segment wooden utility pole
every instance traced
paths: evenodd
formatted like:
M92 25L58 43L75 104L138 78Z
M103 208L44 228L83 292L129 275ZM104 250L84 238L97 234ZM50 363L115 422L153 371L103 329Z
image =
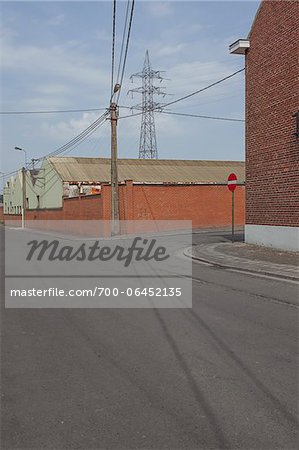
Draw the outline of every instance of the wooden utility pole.
M25 219L26 201L26 171L25 167L22 167L22 228L25 228Z
M118 235L120 230L119 217L119 193L118 178L117 155L117 108L116 103L111 103L110 106L111 130L111 235Z

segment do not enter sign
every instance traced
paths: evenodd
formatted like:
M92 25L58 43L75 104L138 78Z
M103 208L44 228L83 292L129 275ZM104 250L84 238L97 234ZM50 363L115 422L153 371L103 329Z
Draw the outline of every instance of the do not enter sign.
M232 242L234 242L234 209L235 211L234 202L234 192L236 188L237 184L237 175L236 177L235 173L231 173L228 177L227 185L229 190L232 192Z
M227 183L228 189L232 192L236 189L237 183L237 176L233 173L231 173L228 177L228 181Z

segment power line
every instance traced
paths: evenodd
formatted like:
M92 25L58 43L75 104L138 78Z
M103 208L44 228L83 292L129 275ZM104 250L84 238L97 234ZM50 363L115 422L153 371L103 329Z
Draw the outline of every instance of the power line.
M58 156L58 155L63 153L68 150L70 151L75 148L88 137L100 127L105 121L109 114L107 110L103 115L98 118L90 125L78 135L70 141L62 146L47 154L39 158L35 159L35 162L39 162L43 160L48 157ZM18 170L7 173L1 174L1 177L4 181L4 178L9 178L9 177L17 174L20 171ZM27 169L31 169L32 163L28 165Z
M55 154L55 156L62 153L66 154L73 150L77 147L83 142L90 137L93 133L97 131L100 126L106 121L104 120L99 121L101 122L97 122L97 125L91 128L88 133L86 133L78 140L74 143L58 153Z
M85 135L81 140L77 141L75 145L73 144L70 148L66 147L64 150L59 152L60 153L54 153L58 151L57 150L46 155L38 159L35 159L35 161L39 161L43 160L47 157L52 156L56 156L59 154L64 153L64 154L68 153L76 148L84 141L88 138L104 123L105 123L105 120L102 120L102 121L98 123L96 127L92 129L92 131ZM10 176L15 175L20 171L18 170L6 175L6 177L2 177L4 182L4 178L8 178ZM54 178L56 173L53 166L53 168L47 173L55 172L53 176L48 180L49 182ZM82 134L94 124L90 124L92 125L82 132L79 136ZM108 115L108 112L107 114L100 117L99 119L102 119L103 117ZM30 164L27 168L28 171L30 168ZM69 142L73 142L76 138L75 138ZM47 192L46 190L43 195ZM34 190L32 191L36 194ZM65 144L65 146L67 145L69 144Z
M0 176L4 182L4 178L5 179L17 174L19 171L19 169L11 172L5 173L0 173Z
M38 159L38 161L50 156L56 156L60 154L81 140L86 137L98 128L106 119L109 114L108 111L98 118L89 126L78 135L70 141L62 146L51 152L43 157Z
M163 108L183 100L200 93L215 86L228 79L245 70L245 68L243 68L203 88L185 96L173 101L163 105ZM65 146L70 145L84 133L88 130L93 129L92 127L95 125L100 118L97 119L97 120L75 138L71 141L63 146L57 149L53 152L37 160L40 161L45 158L55 153L59 154L63 152ZM18 173L18 170L7 173L1 174L1 178L3 179ZM119 119L122 119L137 116L142 114L143 112L133 114L119 117ZM134 0L132 2L132 4L130 22L131 24L133 14ZM106 119L109 114L107 110L101 117ZM162 106L159 106L159 110L157 107L157 111L161 111ZM28 113L26 112L13 112L16 113ZM85 110L80 110L80 112L87 111ZM128 46L128 39L127 44L126 49ZM124 65L123 67L123 74L124 72ZM99 110L98 108L93 110ZM39 113L37 112L31 112L34 113Z
M48 114L69 113L90 112L95 112L103 110L107 110L107 108L91 108L87 109L78 109L58 110L45 110L25 111L0 111L0 115L15 115L34 114Z
M135 2L135 0L132 0L131 7L129 23L127 37L125 49L125 51L123 63L121 74L121 77L119 81L119 84L122 86L127 58L129 44L131 31L133 17ZM120 97L121 91L121 89L118 93L117 100L117 104L118 102Z
M72 151L76 148L85 140L89 138L90 138L91 134L94 134L92 133L91 133L83 139L73 147L64 152L64 155ZM53 173L52 177L48 180L48 185L56 176L57 178L57 173L54 168L53 166L48 172L48 175L52 173L53 171ZM53 184L50 186L48 186L48 189L42 193L41 198L53 187L56 181L56 179ZM94 129L94 133L99 127L99 125L95 131ZM35 190L33 190L34 193L37 194ZM41 188L41 186L39 186L37 187ZM103 121L102 123L104 123ZM32 188L30 189L32 190Z
M155 110L161 110L161 108L164 108L171 105L179 102L186 99L198 94L211 88L223 82L232 77L245 70L245 68L243 68L239 70L205 87L177 99L167 103L163 105L159 105L159 107L155 108L152 109ZM138 113L126 116L119 117L120 119L123 118L131 117L136 116L142 114L142 112Z
M90 112L94 112L108 109L106 108L88 108L86 109L78 109L56 110L47 110L25 111L0 111L0 115L5 115L38 114L44 114L69 113ZM211 84L199 90L178 99L163 105L163 108L170 105L178 102L195 95L208 89L228 79L245 70L245 68L243 68L226 77ZM125 108L124 106L121 107Z
M163 105L159 105L158 107L153 107L152 110L156 110L161 112L162 108L164 109L166 107L179 102L186 99L198 94L211 88L225 81L230 78L245 70L245 68L243 68L239 70L205 87L193 92L171 102L169 102ZM119 117L119 119L127 118L137 116L142 114L144 112L140 112L138 113L125 116Z
M123 31L121 48L119 62L117 76L117 83L119 83L120 72L122 59L123 58L123 54L125 39L126 31L127 29L128 17L130 1L131 0L127 0L127 5L126 9L125 22Z
M224 117L209 116L203 115L193 114L183 113L168 111L163 111L162 109L161 113L166 114L172 115L183 116L199 118L209 119L226 121L241 122L245 122L245 120L243 119L234 118Z
M192 117L209 119L218 120L228 121L239 122L243 122L244 124L245 120L243 119L234 118L226 117L222 117L210 116L194 114L180 113L175 112L171 111L164 111L161 109L156 109L155 111L159 113L175 115L182 116ZM136 113L124 116L120 116L119 119L123 119L138 116L143 114L143 112L138 112L140 113Z
M39 162L42 161L48 157L52 157L57 156L63 153L65 154L68 153L76 148L84 141L94 133L106 120L102 120L95 125L93 124L68 143L52 152L47 154L42 157L35 159L35 162ZM11 173L1 174L2 181L3 180L15 175L20 171L18 170L10 172ZM32 162L25 168L29 171L32 167ZM79 137L80 135L80 139L76 139Z
M245 70L245 68L243 68L239 70L215 82L190 94L184 96L178 99L171 101L173 102L166 103L163 107L169 106L176 103L191 97L202 92L211 88L229 79Z

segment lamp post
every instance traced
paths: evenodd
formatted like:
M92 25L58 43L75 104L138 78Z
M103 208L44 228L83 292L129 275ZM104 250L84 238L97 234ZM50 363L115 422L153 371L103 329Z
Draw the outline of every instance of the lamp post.
M24 152L25 162L25 167L22 167L22 206L21 219L22 229L26 228L25 227L25 220L26 200L26 177L27 157L27 152L25 149L18 147L14 147L15 150Z
M15 150L24 152L25 163L25 167L27 167L27 151L25 149L18 147L14 147Z
M3 193L4 189L4 172L0 171L1 182L2 186L1 185L2 191L2 195L4 192Z
M26 200L26 177L27 157L27 151L23 148L19 147L15 147L15 150L17 150L21 152L24 152L25 162L25 167L22 167L22 228L25 228L25 220Z

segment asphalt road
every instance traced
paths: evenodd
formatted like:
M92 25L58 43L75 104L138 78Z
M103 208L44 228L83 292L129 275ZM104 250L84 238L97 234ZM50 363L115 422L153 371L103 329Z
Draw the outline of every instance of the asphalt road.
M298 286L292 283L231 272L193 263L193 309L151 310L106 309L96 310L27 310L23 309L1 310L1 449L108 449L296 449L296 442L298 393L297 384L298 309L290 304L298 293ZM195 234L194 242L212 242L226 239L226 233Z

